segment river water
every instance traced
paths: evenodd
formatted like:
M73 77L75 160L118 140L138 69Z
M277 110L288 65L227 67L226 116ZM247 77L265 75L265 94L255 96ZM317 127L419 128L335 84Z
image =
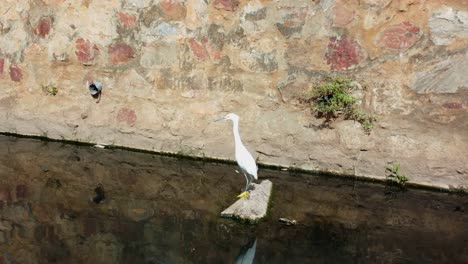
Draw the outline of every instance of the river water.
M5 136L0 136L0 263L252 263L291 263L468 263L468 196L412 189L405 191L379 184L340 178L259 168L259 180L268 179L275 185L269 216L258 225L249 225L218 217L220 212L234 202L244 183L244 177L236 173L234 165L213 163L114 149L104 149ZM296 225L287 225L278 218L285 218L298 221Z

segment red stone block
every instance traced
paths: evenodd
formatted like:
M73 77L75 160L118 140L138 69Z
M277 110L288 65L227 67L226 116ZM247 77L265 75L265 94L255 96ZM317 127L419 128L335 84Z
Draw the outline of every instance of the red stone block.
M9 72L11 80L17 82L21 81L21 80L23 76L21 68L17 66L13 65L12 64L9 68Z
M137 116L134 110L125 107L120 109L117 115L117 120L120 122L124 122L128 124L129 126L133 126L135 123L137 119Z
M4 70L4 62L5 62L4 58L0 58L0 74L3 74Z
M286 5L279 7L279 11L281 19L281 22L277 23L276 25L281 34L287 38L291 37L292 35L301 31L306 19L308 12L308 7L302 7Z
M202 40L201 43L192 38L192 39L189 40L189 46L193 53L198 59L203 60L208 59L209 57L208 51L206 49L204 44L208 41L206 39Z
M407 21L405 22L391 26L386 29L381 33L380 38L377 45L390 49L399 50L404 50L409 48L416 42L421 38L422 33L419 27L416 26Z
M216 0L213 2L213 6L217 9L221 9L227 11L235 11L237 8L239 4L239 1L237 0Z
M211 58L215 60L219 60L222 56L223 55L221 51L214 47L211 43L207 42L206 42L205 46L206 50Z
M188 40L189 47L194 55L195 55L197 59L202 60L210 59L210 58L214 60L219 60L223 55L222 51L217 48L209 42L207 38L203 38L199 41L198 41L193 38L192 38Z
M341 70L346 69L361 62L363 58L360 54L361 48L357 42L353 40L348 39L345 35L339 38L335 37L330 37L329 42L325 56L325 60L332 70Z
M127 44L125 43L115 43L111 45L110 45L108 49L109 59L110 63L115 64L125 63L135 56L135 52L133 48Z
M48 17L45 17L41 18L38 24L34 30L33 31L34 34L44 38L49 35L51 28L52 22L50 18Z
M164 17L170 20L181 20L185 17L186 13L186 7L180 1L176 0L162 0L160 3L160 7Z
M464 107L463 103L461 102L447 102L442 105L444 108L453 109L463 109Z
M75 53L79 61L84 64L88 64L95 59L95 57L99 54L99 50L95 43L93 46L89 41L82 39L84 38L80 38L76 40L76 49Z
M128 28L132 27L136 25L136 17L135 15L131 15L123 12L119 12L118 14L120 21L120 23L123 27Z

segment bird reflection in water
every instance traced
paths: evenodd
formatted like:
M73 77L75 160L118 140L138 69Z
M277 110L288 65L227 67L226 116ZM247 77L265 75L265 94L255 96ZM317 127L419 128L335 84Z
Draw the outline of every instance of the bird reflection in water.
M241 252L240 253L237 257L235 261L235 264L252 264L256 253L257 240L255 237L255 240L249 242L248 244L241 248Z

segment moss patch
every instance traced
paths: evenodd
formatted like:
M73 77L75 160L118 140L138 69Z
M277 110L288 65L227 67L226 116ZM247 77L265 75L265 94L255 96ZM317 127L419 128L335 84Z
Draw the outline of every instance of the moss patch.
M58 92L58 88L52 85L41 85L41 88L43 92L47 95L50 95L55 96Z

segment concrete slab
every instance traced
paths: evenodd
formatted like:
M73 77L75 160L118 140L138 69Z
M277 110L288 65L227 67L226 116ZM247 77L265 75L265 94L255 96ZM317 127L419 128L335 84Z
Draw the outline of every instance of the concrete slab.
M245 220L253 223L257 222L267 215L269 201L271 197L272 187L273 186L272 182L268 180L264 180L259 184L253 184L255 189L251 190L249 196L241 198L229 207L222 212L221 215L223 217L241 220Z

